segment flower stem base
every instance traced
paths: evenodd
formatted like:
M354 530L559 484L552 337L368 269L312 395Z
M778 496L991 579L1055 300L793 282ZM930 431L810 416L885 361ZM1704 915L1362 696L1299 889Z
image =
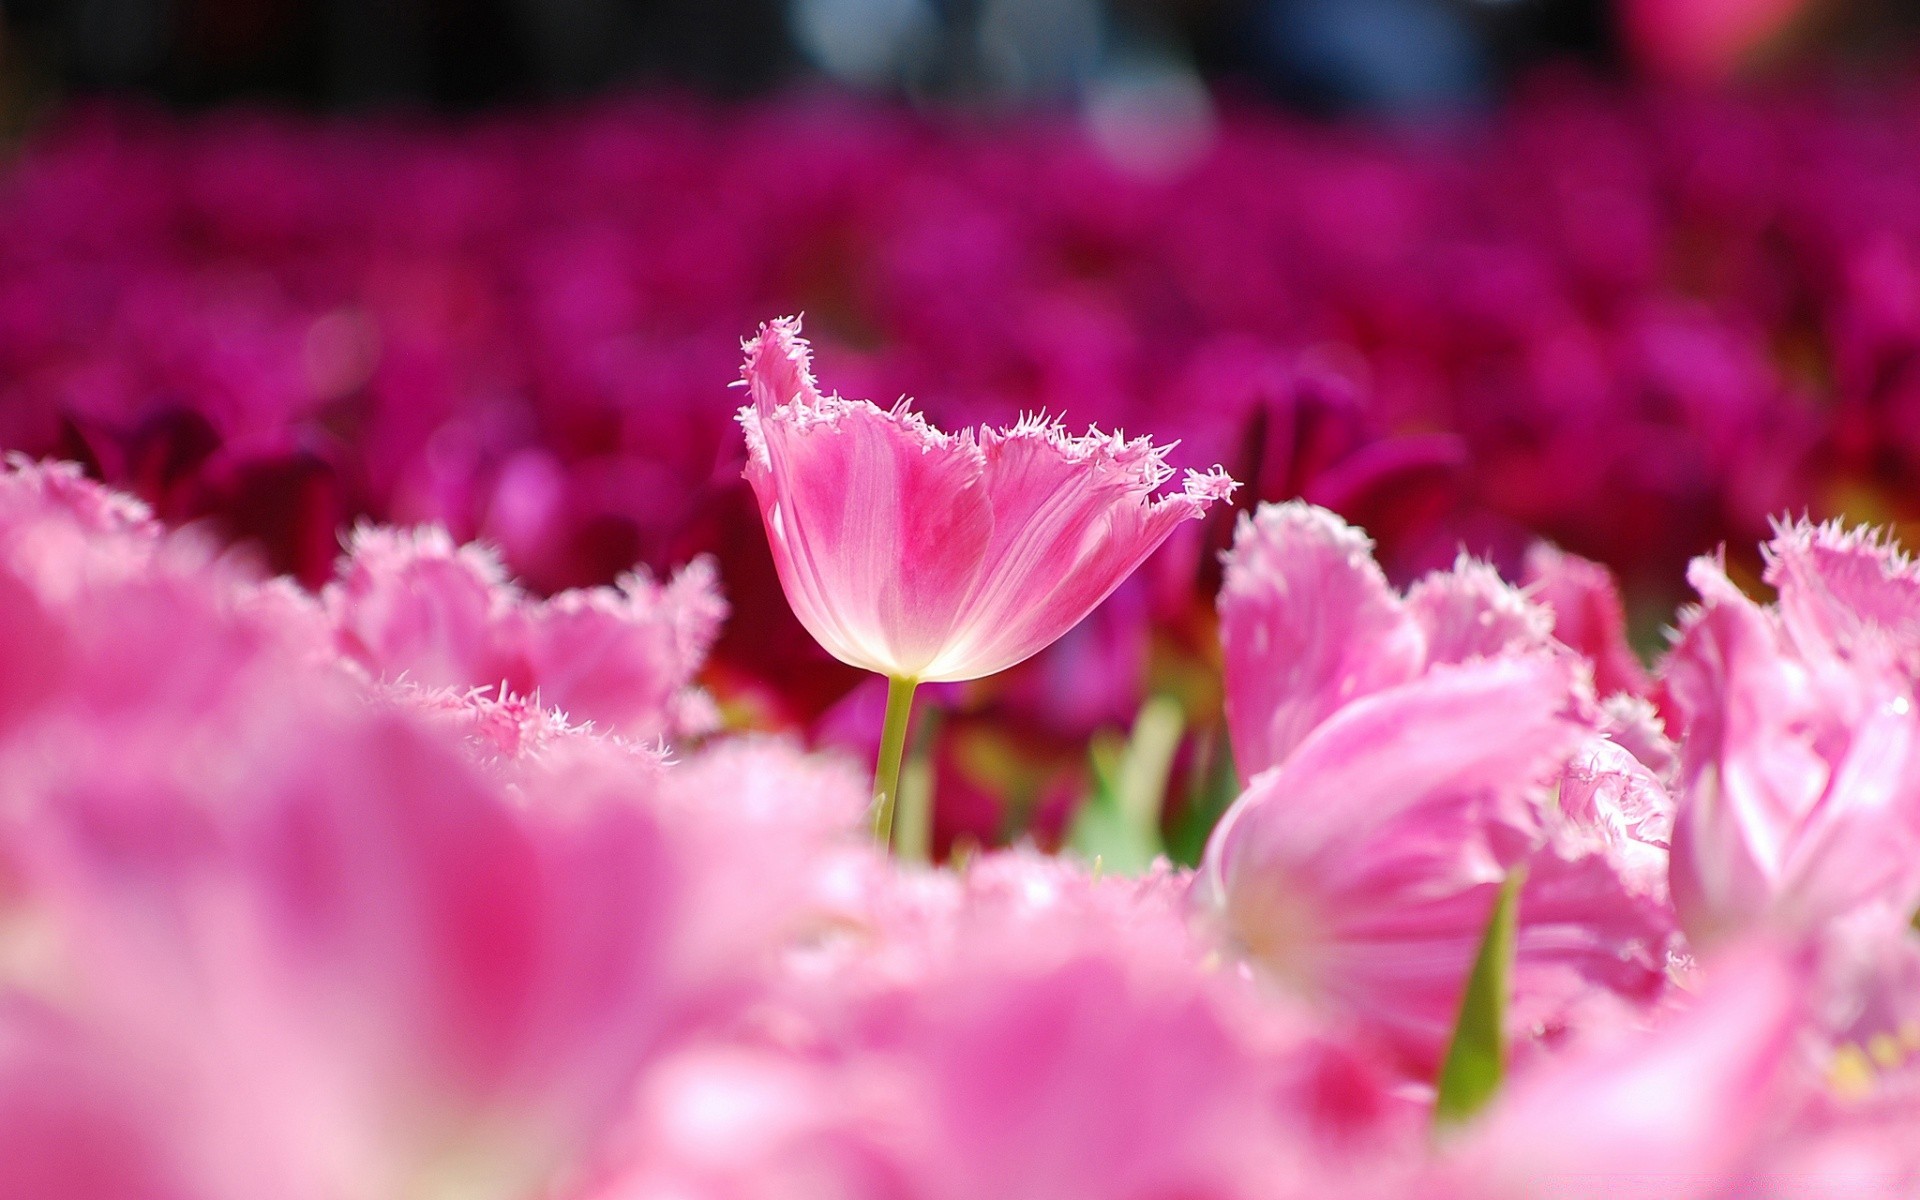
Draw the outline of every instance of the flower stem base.
M873 829L876 842L884 849L892 843L896 801L899 790L899 779L913 697L919 681L913 679L890 678L881 744L875 771L873 798Z

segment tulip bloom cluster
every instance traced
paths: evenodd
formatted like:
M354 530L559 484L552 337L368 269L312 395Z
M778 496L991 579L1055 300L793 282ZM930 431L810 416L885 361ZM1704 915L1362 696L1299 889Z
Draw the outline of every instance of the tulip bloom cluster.
M1920 172L1903 147L1912 101L1598 99L1569 89L1444 149L1235 115L1186 178L1134 180L1055 124L977 133L867 113L635 104L437 129L95 112L44 135L0 186L0 445L36 452L0 467L0 1195L66 1200L533 1200L1123 1198L1913 1197L1920 1184L1920 572L1885 531L1777 513L1907 515L1920 454ZM760 325L735 393L741 333L803 306L833 377L856 395L915 391L926 410L823 395L796 321ZM1014 767L1030 738L1092 779L1059 856L1064 797ZM1692 589L1651 667L1631 649L1628 618ZM940 689L946 723L907 754L913 688ZM1161 810L1176 775L1219 802ZM1042 411L1135 433L1066 432ZM811 726L815 744L741 730ZM845 695L856 667L893 681Z
M1396 592L1360 531L1305 503L1265 506L1240 521L1219 602L1230 716L1248 780L1194 872L1165 864L1126 876L1016 848L937 870L890 857L866 836L864 776L845 759L756 735L720 734L693 679L724 615L710 565L537 599L509 582L492 554L429 530L361 529L319 592L277 578L64 467L14 460L0 476L0 1194L53 1200L434 1197L654 1200L664 1197L1244 1197L1911 1196L1920 1181L1920 938L1909 922L1920 901L1920 571L1880 538L1833 525L1783 524L1765 550L1775 603L1748 600L1708 557L1692 568L1699 597L1654 676L1610 691L1597 668L1620 637L1603 571L1560 553L1535 555L1552 611L1469 558ZM1504 1071L1473 1105L1450 1107L1442 1063L1462 1041L1496 909L1513 928L1491 1029ZM1034 619L1071 560L983 559L1026 587L999 628ZM863 580L818 576L825 628L898 578L876 566ZM837 458L805 456L762 500L795 506ZM834 477L864 501L900 484L884 456ZM779 325L755 349L795 350Z
M1614 568L1655 625L1670 611L1687 558L1724 540L1747 572L1769 513L1803 511L1883 522L1920 518L1901 480L1920 474L1920 160L1904 151L1919 108L1911 95L1637 96L1545 80L1511 110L1459 131L1326 130L1257 111L1224 111L1211 149L1176 179L1132 177L1071 126L1041 117L973 125L790 99L735 109L645 98L444 125L391 119L329 123L231 111L184 119L111 107L66 115L32 137L0 178L0 446L80 461L172 522L205 519L313 587L328 578L339 528L363 517L487 540L536 593L607 583L637 560L659 569L715 553L735 609L708 680L724 702L770 726L810 725L855 682L792 624L761 540L728 394L739 338L771 314L805 312L821 356L851 396L913 395L939 427L1007 426L1040 411L1171 442L1242 481L1241 505L1303 496L1368 529L1397 584L1448 563L1462 542L1513 575L1535 533ZM1078 636L960 704L991 716L992 731L1075 753L1100 725L1132 721L1156 663L1205 661L1207 614L1230 521L1191 525ZM984 783L942 779L950 798Z
M1098 434L1075 437L1041 419L956 437L936 430L903 403L889 412L869 403L819 395L797 321L776 321L748 346L743 378L753 401L739 412L750 452L747 467L782 583L801 623L834 657L889 679L889 700L876 785L876 831L884 844L891 838L891 813L913 691L920 683L977 679L1017 665L1058 639L1110 594L1184 521L1202 516L1210 502L1228 497L1237 484L1221 472L1191 473L1180 494L1151 499L1170 473L1153 443Z

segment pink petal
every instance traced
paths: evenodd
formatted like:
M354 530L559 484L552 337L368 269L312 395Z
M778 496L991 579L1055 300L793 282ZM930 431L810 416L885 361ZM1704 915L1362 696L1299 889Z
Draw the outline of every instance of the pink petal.
M1499 881L1539 834L1538 810L1529 798L1575 741L1580 727L1564 715L1574 686L1566 665L1546 657L1491 660L1442 670L1351 704L1310 735L1286 763L1257 777L1228 813L1208 846L1202 878L1232 937L1266 965L1313 994L1337 1000L1387 1030L1411 1063L1436 1063Z
M16 1013L0 1023L0 1195L38 1200L188 1200L198 1194L184 1185L157 1129L144 1116L147 1097L118 1077L110 1056L78 1042L73 1032L45 1018Z
M1180 494L1151 498L1168 473L1152 443L1091 433L1077 438L1038 418L1005 430L945 435L902 405L886 412L867 402L820 396L811 381L809 353L794 321L770 323L747 347L744 375L754 402L739 412L750 454L745 474L754 489L783 588L797 616L821 645L844 662L880 673L927 682L960 681L998 672L1023 660L1058 638L1096 606L1184 520L1197 516L1236 486L1223 473L1191 474Z
M87 479L78 464L54 461L40 462L16 453L7 453L0 477L0 523L12 524L24 518L39 518L59 512L93 533L128 534L151 540L160 537L162 527L144 503Z
M443 530L398 531L362 526L353 532L337 579L324 593L326 605L338 627L343 651L377 674L392 678L407 677L427 687L468 687L498 684L513 667L503 662L495 644L495 628L511 605L506 595L506 573L497 556L478 546L456 547ZM510 682L520 692L530 691L523 668Z
M1211 502L1227 497L1234 485L1222 475L1190 473L1184 490L1158 500L1152 496L1171 472L1161 463L1162 452L1143 439L1130 442L1094 433L1073 438L1056 426L1035 420L1002 431L982 430L979 441L985 457L984 485L993 511L993 535L984 551L984 568L967 598L948 647L924 674L929 680L961 680L996 673L1026 659L1074 627L1140 565L1181 522L1201 517Z
M1551 1041L1587 1024L1601 1001L1642 1008L1665 994L1675 926L1662 879L1655 885L1612 847L1574 846L1554 840L1530 856L1518 910L1519 923L1509 1028ZM1652 866L1665 868L1665 854L1658 854Z
M1857 643L1844 654L1823 639L1827 625L1801 625L1798 637L1788 621L1740 596L1713 562L1700 560L1689 575L1708 602L1686 619L1683 633L1664 667L1664 686L1687 731L1682 743L1682 796L1673 837L1671 882L1676 906L1692 940L1703 945L1761 923L1802 930L1866 904L1913 907L1920 890L1920 720L1911 686L1877 638Z
M703 663L725 612L710 563L698 559L663 586L638 573L623 578L616 587L566 591L537 601L509 582L497 557L478 545L456 547L441 530L398 531L364 528L355 532L336 580L323 595L343 652L382 678L457 690L501 687L559 709L575 722L591 722L638 740L693 733L705 709L690 681Z
M1665 785L1670 785L1678 773L1678 750L1667 736L1664 724L1650 699L1616 692L1601 701L1602 731L1610 741L1623 748Z
M1415 583L1408 593L1406 606L1427 636L1427 661L1431 664L1463 662L1473 658L1494 656L1508 650L1523 651L1551 647L1552 615L1503 580L1490 565L1470 558L1462 552L1451 571L1431 573Z
M1227 709L1235 757L1244 778L1282 762L1310 732L1347 703L1417 676L1424 666L1425 638L1375 565L1367 537L1325 510L1293 501L1282 505L1262 505L1254 516L1241 516L1219 600Z
M782 585L799 620L826 650L851 665L897 677L920 678L950 640L994 529L991 501L982 483L983 456L972 440L940 434L915 413L882 410L868 402L818 398L809 380L807 351L791 324L775 323L749 346L745 372L755 404L740 411L750 450L746 475L756 494Z
M1879 531L1866 528L1847 529L1836 521L1816 525L1804 520L1777 526L1774 539L1763 548L1767 561L1765 580L1778 590L1780 619L1795 642L1809 653L1826 646L1838 654L1882 644L1904 657L1907 670L1920 674L1920 567Z
M1455 1155L1460 1194L1493 1199L1550 1196L1573 1200L1619 1196L1630 1179L1631 1195L1682 1198L1739 1195L1744 1164L1769 1129L1764 1118L1792 1069L1804 987L1801 971L1763 952L1725 962L1693 1006L1649 1036L1596 1039L1592 1045L1520 1079Z
M1658 777L1624 747L1609 740L1594 737L1569 761L1562 774L1558 792L1556 838L1571 851L1601 854L1628 891L1663 907L1668 899L1669 850L1675 803Z
M711 711L690 685L717 636L726 611L710 560L697 559L663 585L641 572L625 576L613 587L564 592L526 612L525 655L541 699L579 721L589 721L636 739L703 733Z
M1673 834L1671 880L1674 901L1690 937L1703 943L1765 911L1779 882L1790 832L1811 809L1828 783L1828 767L1804 740L1787 732L1807 703L1806 671L1784 655L1769 615L1738 594L1712 564L1700 561L1691 574L1713 599L1689 620L1663 668L1663 685L1683 721L1681 798Z
M1651 681L1627 640L1624 608L1613 574L1603 565L1562 551L1545 542L1537 542L1528 552L1523 576L1528 592L1552 613L1554 637L1583 655L1593 664L1596 692L1603 697L1619 692L1644 695Z
M1841 914L1873 904L1892 908L1897 926L1920 905L1920 728L1910 696L1891 697L1853 729L1845 756L1836 763L1826 798L1799 827L1782 863L1784 908L1790 921L1812 927Z

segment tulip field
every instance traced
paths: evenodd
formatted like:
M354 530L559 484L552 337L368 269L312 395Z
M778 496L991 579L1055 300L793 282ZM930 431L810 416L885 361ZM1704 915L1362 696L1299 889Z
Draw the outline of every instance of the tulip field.
M1920 1196L1920 567L1901 546L1920 543L1920 90L1815 82L1718 93L1542 74L1497 112L1419 127L1317 122L1223 102L1204 152L1174 169L1118 161L1064 115L912 110L808 93L732 104L649 94L453 118L77 104L30 131L0 170L0 1183L0 1200L1902 1200Z

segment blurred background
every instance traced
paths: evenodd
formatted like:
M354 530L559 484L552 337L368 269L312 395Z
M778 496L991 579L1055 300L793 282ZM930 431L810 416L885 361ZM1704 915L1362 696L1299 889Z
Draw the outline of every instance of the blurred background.
M1643 657L1659 653L1692 556L1725 545L1733 575L1757 590L1770 518L1805 512L1920 532L1920 4L1878 0L0 0L0 449L63 458L311 587L325 583L352 522L435 523L497 547L517 579L541 594L714 556L733 614L704 679L731 725L785 730L871 754L883 691L814 647L786 609L740 469L738 346L765 319L804 311L826 387L883 401L907 394L948 427L1046 412L1179 442L1175 466L1223 465L1244 483L1236 507L1303 496L1368 529L1397 585L1472 552L1525 585L1544 541L1603 564L1620 582L1579 618L1598 629L1618 604ZM1236 785L1221 720L1212 602L1235 513L1183 531L1080 629L1014 672L928 697L911 774L936 793L936 850L1029 836L1126 859L1159 849L1190 858ZM1098 813L1145 808L1161 830L1155 846L1104 844ZM1645 690L1630 662L1608 686Z
M1920 7L1907 0L9 0L1 6L12 103L104 90L135 91L183 104L260 98L335 109L391 104L470 107L664 83L732 97L819 80L931 102L985 105L1061 101L1147 74L1200 78L1212 86L1319 110L1415 110L1485 103L1541 62L1575 60L1598 70L1721 78L1825 51L1853 61L1900 61L1920 25Z

